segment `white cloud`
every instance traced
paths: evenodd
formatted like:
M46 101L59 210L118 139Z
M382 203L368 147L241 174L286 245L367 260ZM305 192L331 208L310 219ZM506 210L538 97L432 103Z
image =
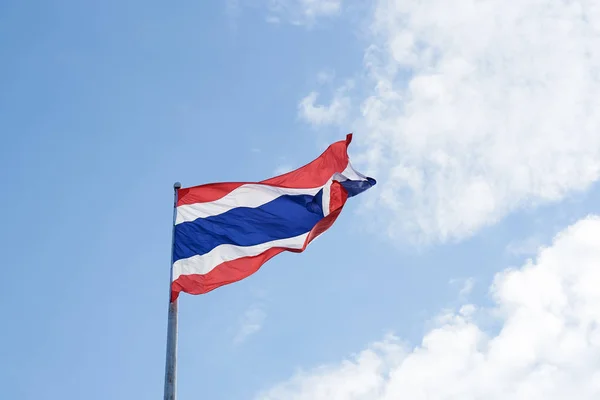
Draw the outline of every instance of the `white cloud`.
M342 0L269 0L269 9L271 13L266 20L271 23L278 23L286 21L296 25L302 25L311 26L318 18L338 16L342 9Z
M469 278L464 281L464 282L463 286L460 291L459 294L461 296L468 296L472 291L474 287L475 283L475 282L474 278Z
M255 334L261 330L267 315L261 307L257 305L253 305L246 311L240 321L240 326L238 331L234 338L234 344L240 344L247 340L248 337Z
M596 0L566 1L544 0L455 0L379 0L375 5L372 23L372 44L365 52L366 81L357 82L369 88L363 98L345 99L345 104L361 104L361 117L354 121L357 144L362 144L362 159L379 182L376 208L391 211L382 216L391 236L426 242L463 239L486 225L493 224L513 210L562 199L571 192L588 188L600 175L600 49L600 5ZM302 101L306 120L331 123L348 122L326 107L314 107L317 95L313 93ZM344 109L334 101L331 105Z
M426 334L418 347L410 348L391 335L356 355L336 365L323 366L297 375L256 396L259 400L395 400L399 399L424 400L561 400L568 399L591 400L600 398L600 272L600 217L590 217L575 224L556 237L552 246L541 250L535 262L529 262L519 269L509 269L497 275L490 290L496 306L489 311L472 305L464 305L459 312L440 316L437 327ZM492 333L478 322L477 314L496 316L501 327Z
M354 82L349 80L336 90L331 101L328 105L320 104L316 104L320 94L317 92L312 92L302 99L298 105L298 110L300 118L314 126L319 126L340 124L347 119L351 106L351 101L348 93L354 88ZM325 79L324 73L319 73L318 79Z
M462 286L459 292L459 296L461 297L465 297L469 295L472 291L475 285L475 279L471 277L466 279L462 280Z
M317 81L320 85L321 84L331 83L335 77L335 71L331 69L324 69L317 74Z
M451 286L456 287L460 284L460 290L459 288L458 293L460 300L463 300L470 295L476 283L475 278L470 277L468 278L461 278L463 279L455 278L450 280L449 283Z
M541 237L536 236L532 236L519 241L514 241L509 243L506 248L506 252L511 255L516 256L529 256L535 254L539 249L542 245Z
M337 124L346 118L349 108L349 98L345 96L335 96L331 103L328 105L322 105L315 104L320 93L316 92L312 92L301 100L298 107L300 117L309 123L315 126Z

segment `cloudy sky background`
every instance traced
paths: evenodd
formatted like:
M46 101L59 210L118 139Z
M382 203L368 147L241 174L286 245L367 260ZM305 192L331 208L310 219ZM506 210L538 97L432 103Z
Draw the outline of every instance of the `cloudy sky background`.
M229 0L225 2L144 2L88 4L68 0L35 4L9 1L0 4L0 110L2 201L2 258L0 303L6 324L2 331L0 381L11 399L99 399L154 398L162 396L172 185L178 179L186 186L221 180L259 180L304 164L350 131L356 134L349 153L357 169L378 179L378 187L354 199L331 230L302 254L279 255L249 279L202 296L183 296L180 303L179 398L285 400L494 399L594 399L600 396L600 215L600 12L595 1L410 0L362 2L346 0Z

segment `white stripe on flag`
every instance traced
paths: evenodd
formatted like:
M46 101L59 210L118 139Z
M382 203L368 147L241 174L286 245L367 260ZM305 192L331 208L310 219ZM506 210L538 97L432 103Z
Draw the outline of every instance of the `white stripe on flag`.
M210 202L197 203L179 206L177 210L176 224L195 220L199 218L204 218L221 214L238 207L246 207L255 208L267 203L283 195L308 195L315 196L322 187L305 189L289 188L283 188L261 184L245 184L230 192L225 196L217 200Z
M359 172L355 170L350 162L348 162L348 164L344 171L342 173L343 176L348 180L364 181L367 180L367 177Z
M330 179L328 183L323 187L322 202L323 215L327 217L330 213L330 207L331 189L331 185L333 181Z
M256 256L271 248L280 247L291 249L301 249L304 245L309 233L306 233L295 237L271 241L252 246L239 246L228 244L221 245L216 247L208 253L201 255L197 255L176 261L173 265L173 282L181 275L207 274L220 264L240 258L245 257Z

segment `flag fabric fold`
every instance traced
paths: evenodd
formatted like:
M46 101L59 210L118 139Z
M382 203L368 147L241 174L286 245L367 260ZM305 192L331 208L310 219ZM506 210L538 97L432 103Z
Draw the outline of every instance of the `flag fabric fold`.
M179 189L174 230L173 261L173 272L171 290L171 300L177 299L179 293L202 294L245 278L256 272L265 262L283 251L302 252L311 241L331 227L341 211L348 198L359 194L375 185L376 181L354 170L348 157L347 150L352 138L350 133L346 139L332 144L317 158L310 163L294 171L260 182L248 183L238 182L216 183Z

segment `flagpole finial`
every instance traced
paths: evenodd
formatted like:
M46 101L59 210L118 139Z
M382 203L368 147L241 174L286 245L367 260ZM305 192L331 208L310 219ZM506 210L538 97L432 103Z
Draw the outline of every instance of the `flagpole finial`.
M182 185L181 184L180 182L176 182L173 184L173 188L176 190L180 189Z

